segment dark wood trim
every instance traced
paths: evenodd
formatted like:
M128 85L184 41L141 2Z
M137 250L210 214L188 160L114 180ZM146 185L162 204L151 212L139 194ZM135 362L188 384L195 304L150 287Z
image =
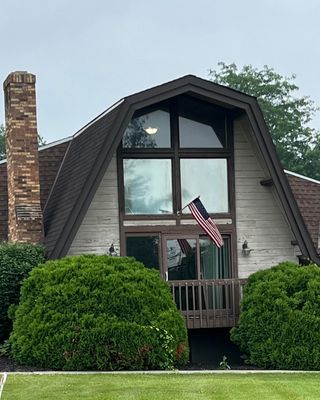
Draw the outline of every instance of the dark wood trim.
M160 225L150 225L128 226L123 226L122 229L124 233L142 233L159 232L163 234L197 234L195 235L205 234L203 230L197 225L164 225L158 224ZM223 234L230 234L228 235L234 234L234 227L230 224L227 225L219 225L219 230L223 236Z
M236 184L235 179L235 163L234 140L234 121L229 111L227 115L227 121L226 119L229 144L231 153L231 157L229 159L229 169L228 171L229 175L228 180L229 182L230 210L232 217L232 230L231 239L230 243L231 249L230 253L232 258L231 262L232 270L232 278L238 278L238 266L237 243L237 238L236 215L236 203L235 196L236 198L235 189Z

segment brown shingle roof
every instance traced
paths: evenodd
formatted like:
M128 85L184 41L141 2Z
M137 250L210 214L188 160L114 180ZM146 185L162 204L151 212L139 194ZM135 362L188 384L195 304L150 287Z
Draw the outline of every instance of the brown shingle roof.
M317 249L318 247L319 234L320 220L320 182L308 179L308 178L287 172L286 174L291 188L310 235L314 244Z

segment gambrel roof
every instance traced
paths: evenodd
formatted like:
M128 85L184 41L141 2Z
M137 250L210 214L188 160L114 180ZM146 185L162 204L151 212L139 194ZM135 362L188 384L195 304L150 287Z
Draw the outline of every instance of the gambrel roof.
M58 258L66 255L110 162L120 143L124 132L135 111L150 105L184 94L188 94L224 107L236 116L240 113L246 114L256 142L263 157L289 223L303 255L320 264L320 259L301 214L277 155L256 98L237 91L191 75L183 77L124 98L96 118L75 134L69 142L62 162L44 208L45 245L50 258Z
M127 97L117 103L90 123L75 135L68 148L60 170L44 210L45 242L49 257L56 258L66 255L96 191L121 140L125 129L136 110L181 94L192 94L208 101L217 103L232 110L241 110L246 113L254 135L267 166L271 177L295 237L303 254L314 261L319 262L319 258L298 208L276 153L256 98L191 75L181 78Z

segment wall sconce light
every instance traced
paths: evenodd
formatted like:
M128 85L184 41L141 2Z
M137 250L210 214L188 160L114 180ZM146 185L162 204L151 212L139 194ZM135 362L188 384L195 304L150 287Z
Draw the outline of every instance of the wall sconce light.
M114 245L113 242L109 248L108 252L109 256L118 256L118 254L115 248L114 249Z
M242 252L244 256L249 256L252 250L253 252L254 250L249 248L247 240L245 240L242 246Z

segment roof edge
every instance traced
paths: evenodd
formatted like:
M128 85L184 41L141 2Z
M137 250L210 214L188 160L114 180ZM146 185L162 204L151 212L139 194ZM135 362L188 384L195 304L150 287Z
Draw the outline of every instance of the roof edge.
M95 118L88 123L79 130L73 135L73 139L81 134L88 128L100 119L106 115L124 102L125 98L122 98L104 111Z
M50 143L46 144L43 145L38 147L38 150L39 152L50 148L54 147L72 140L73 137L72 136L68 136L68 137L63 138ZM6 157L5 159L1 160L0 159L0 164L5 164L7 161Z
M313 183L320 184L320 181L303 175L290 171L286 170L283 171L286 173L286 174L294 176L308 181Z

